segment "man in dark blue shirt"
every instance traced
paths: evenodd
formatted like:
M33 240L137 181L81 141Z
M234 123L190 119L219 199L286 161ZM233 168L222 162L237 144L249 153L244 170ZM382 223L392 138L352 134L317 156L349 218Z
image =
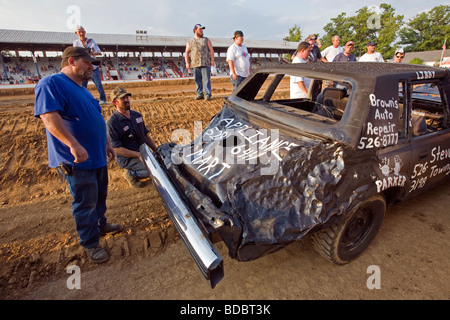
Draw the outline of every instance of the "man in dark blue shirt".
M102 263L108 260L109 255L99 244L99 239L102 234L119 231L123 228L117 224L108 224L105 216L108 181L107 164L107 157L114 158L114 151L107 139L106 128L99 103L86 88L82 87L82 82L91 78L94 69L92 65L100 62L91 57L86 49L78 47L67 47L63 54L60 73L48 76L39 81L35 89L35 116L40 118L46 126L49 163L49 167L56 168L62 174L68 183L70 191L73 197L72 211L81 245L91 260L97 263Z
M141 180L149 178L149 173L141 160L141 156L139 150L140 146L145 143L154 151L156 151L156 146L154 141L149 135L149 131L146 127L143 118L141 114L130 109L130 99L131 93L128 93L124 88L118 87L111 92L111 100L116 109L107 121L107 130L109 139L116 154L116 160L119 166L126 169L124 176L131 186L138 188L143 187L147 184Z
M352 52L354 48L354 42L352 41L348 41L345 46L344 48L344 52L339 54L334 58L333 62L355 62L357 61L356 57L352 54Z

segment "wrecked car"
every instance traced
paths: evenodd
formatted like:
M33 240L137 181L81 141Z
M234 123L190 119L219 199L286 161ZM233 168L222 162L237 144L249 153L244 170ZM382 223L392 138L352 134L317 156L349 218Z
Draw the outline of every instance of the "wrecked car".
M345 264L359 256L376 236L388 207L416 195L445 181L450 173L450 148L449 109L450 87L448 70L424 66L382 63L349 63L339 62L283 65L258 69L227 98L222 109L194 141L186 145L170 143L161 145L154 154L145 145L141 147L141 154L172 221L204 276L215 286L223 277L223 262L213 243L224 241L230 257L239 261L248 261L276 251L310 234L315 249L325 258L335 264ZM311 79L306 98L290 98L289 89L292 76Z

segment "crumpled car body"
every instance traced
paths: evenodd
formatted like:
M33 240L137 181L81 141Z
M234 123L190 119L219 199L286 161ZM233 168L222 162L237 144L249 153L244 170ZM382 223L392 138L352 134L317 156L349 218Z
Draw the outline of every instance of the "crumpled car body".
M141 153L166 206L167 211L204 275L214 287L224 275L220 256L209 239L224 241L233 260L249 261L275 251L311 233L317 250L327 259L338 264L351 261L367 247L379 229L386 207L411 197L446 180L450 171L450 147L448 125L449 72L442 69L377 63L312 63L261 68L256 71L226 100L222 109L211 121L199 137L187 145L163 144L154 155L146 146L141 147ZM312 79L307 98L289 98L289 90L293 78L300 76ZM210 256L205 264L195 246L195 238L205 242L204 247ZM186 235L188 221L198 229L190 241ZM169 197L160 187L168 183L173 190ZM184 208L180 214L178 206L170 204L176 196ZM163 173L165 182L155 177ZM416 123L418 117L422 125Z

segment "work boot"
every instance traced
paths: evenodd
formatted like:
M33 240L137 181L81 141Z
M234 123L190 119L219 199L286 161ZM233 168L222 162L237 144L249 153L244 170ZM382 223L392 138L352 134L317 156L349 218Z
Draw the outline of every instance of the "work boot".
M123 230L123 228L120 224L116 224L106 223L105 226L104 226L100 228L101 232L101 236L104 236L109 233L113 233L114 234L119 232Z
M109 256L107 252L99 245L95 246L97 247L89 248L84 248L84 250L86 253L89 259L93 262L99 264L106 262L109 258Z
M128 171L124 171L123 175L126 180L127 180L130 185L131 186L135 188L141 188L146 186L146 183L143 182L138 179L137 177L130 175Z

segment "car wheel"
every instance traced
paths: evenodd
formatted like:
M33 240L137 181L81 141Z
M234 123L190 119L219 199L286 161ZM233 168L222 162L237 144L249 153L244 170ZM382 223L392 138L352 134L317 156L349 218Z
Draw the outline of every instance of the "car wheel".
M345 264L351 261L357 257L367 248L374 238L382 224L386 209L386 202L383 196L377 195L363 202L359 205L348 215L337 223L312 234L311 238L314 248L325 258L335 264Z

